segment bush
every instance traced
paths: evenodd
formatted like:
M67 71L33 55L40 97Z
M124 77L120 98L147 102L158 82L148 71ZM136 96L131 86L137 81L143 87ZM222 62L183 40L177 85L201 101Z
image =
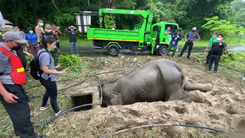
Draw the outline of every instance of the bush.
M66 68L68 67L74 69L76 69L82 65L82 61L81 58L73 54L71 55L61 55L59 59L60 61L60 65L61 63L62 67Z

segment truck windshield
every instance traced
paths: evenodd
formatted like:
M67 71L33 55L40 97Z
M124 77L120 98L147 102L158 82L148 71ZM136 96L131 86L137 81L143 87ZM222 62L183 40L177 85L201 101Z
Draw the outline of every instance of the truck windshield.
M175 32L177 32L175 31L179 28L175 25L167 24L165 26L165 31L169 26L170 28L170 30L168 30L172 33L171 34Z

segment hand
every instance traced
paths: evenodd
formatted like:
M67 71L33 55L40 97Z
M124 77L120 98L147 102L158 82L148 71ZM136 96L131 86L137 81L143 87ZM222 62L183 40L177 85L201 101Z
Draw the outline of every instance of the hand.
M76 27L72 27L75 29L76 29Z
M186 42L189 40L185 39Z
M3 95L4 100L8 103L16 103L18 102L14 99L18 99L18 97L11 93L7 92L7 94Z
M193 42L193 44L197 42L193 41L192 44Z
M63 74L69 69L67 68L62 71L61 70L61 74Z
M70 29L71 29L71 27L67 27Z
M222 56L223 57L225 57L224 53Z
M33 60L34 56L30 53L26 52L27 56L31 57Z
M179 36L176 37L179 38Z
M206 52L206 55L208 55L208 52Z

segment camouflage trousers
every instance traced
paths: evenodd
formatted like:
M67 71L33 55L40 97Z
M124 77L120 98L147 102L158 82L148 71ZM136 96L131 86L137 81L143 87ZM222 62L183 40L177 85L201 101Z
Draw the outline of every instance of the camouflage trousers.
M59 63L59 53L58 48L55 48L54 51L52 51L50 52L54 60L54 64L56 67Z

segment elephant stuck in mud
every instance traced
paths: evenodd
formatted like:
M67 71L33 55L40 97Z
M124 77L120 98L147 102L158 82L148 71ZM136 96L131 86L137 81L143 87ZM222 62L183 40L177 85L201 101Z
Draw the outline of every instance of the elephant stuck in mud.
M208 83L208 84L193 83L189 81L184 75L180 66L176 63L170 60L166 59L160 59L158 60L154 60L144 64L132 71L128 74L119 79L112 83L105 84L103 87L103 105L107 106L112 105L124 105L133 104L137 102L147 102L162 101L183 100L188 102L192 101L196 101L198 102L201 97L202 100L202 94L198 91L193 90L199 90L204 92L212 90L212 85ZM184 92L184 90L189 91L193 92Z

